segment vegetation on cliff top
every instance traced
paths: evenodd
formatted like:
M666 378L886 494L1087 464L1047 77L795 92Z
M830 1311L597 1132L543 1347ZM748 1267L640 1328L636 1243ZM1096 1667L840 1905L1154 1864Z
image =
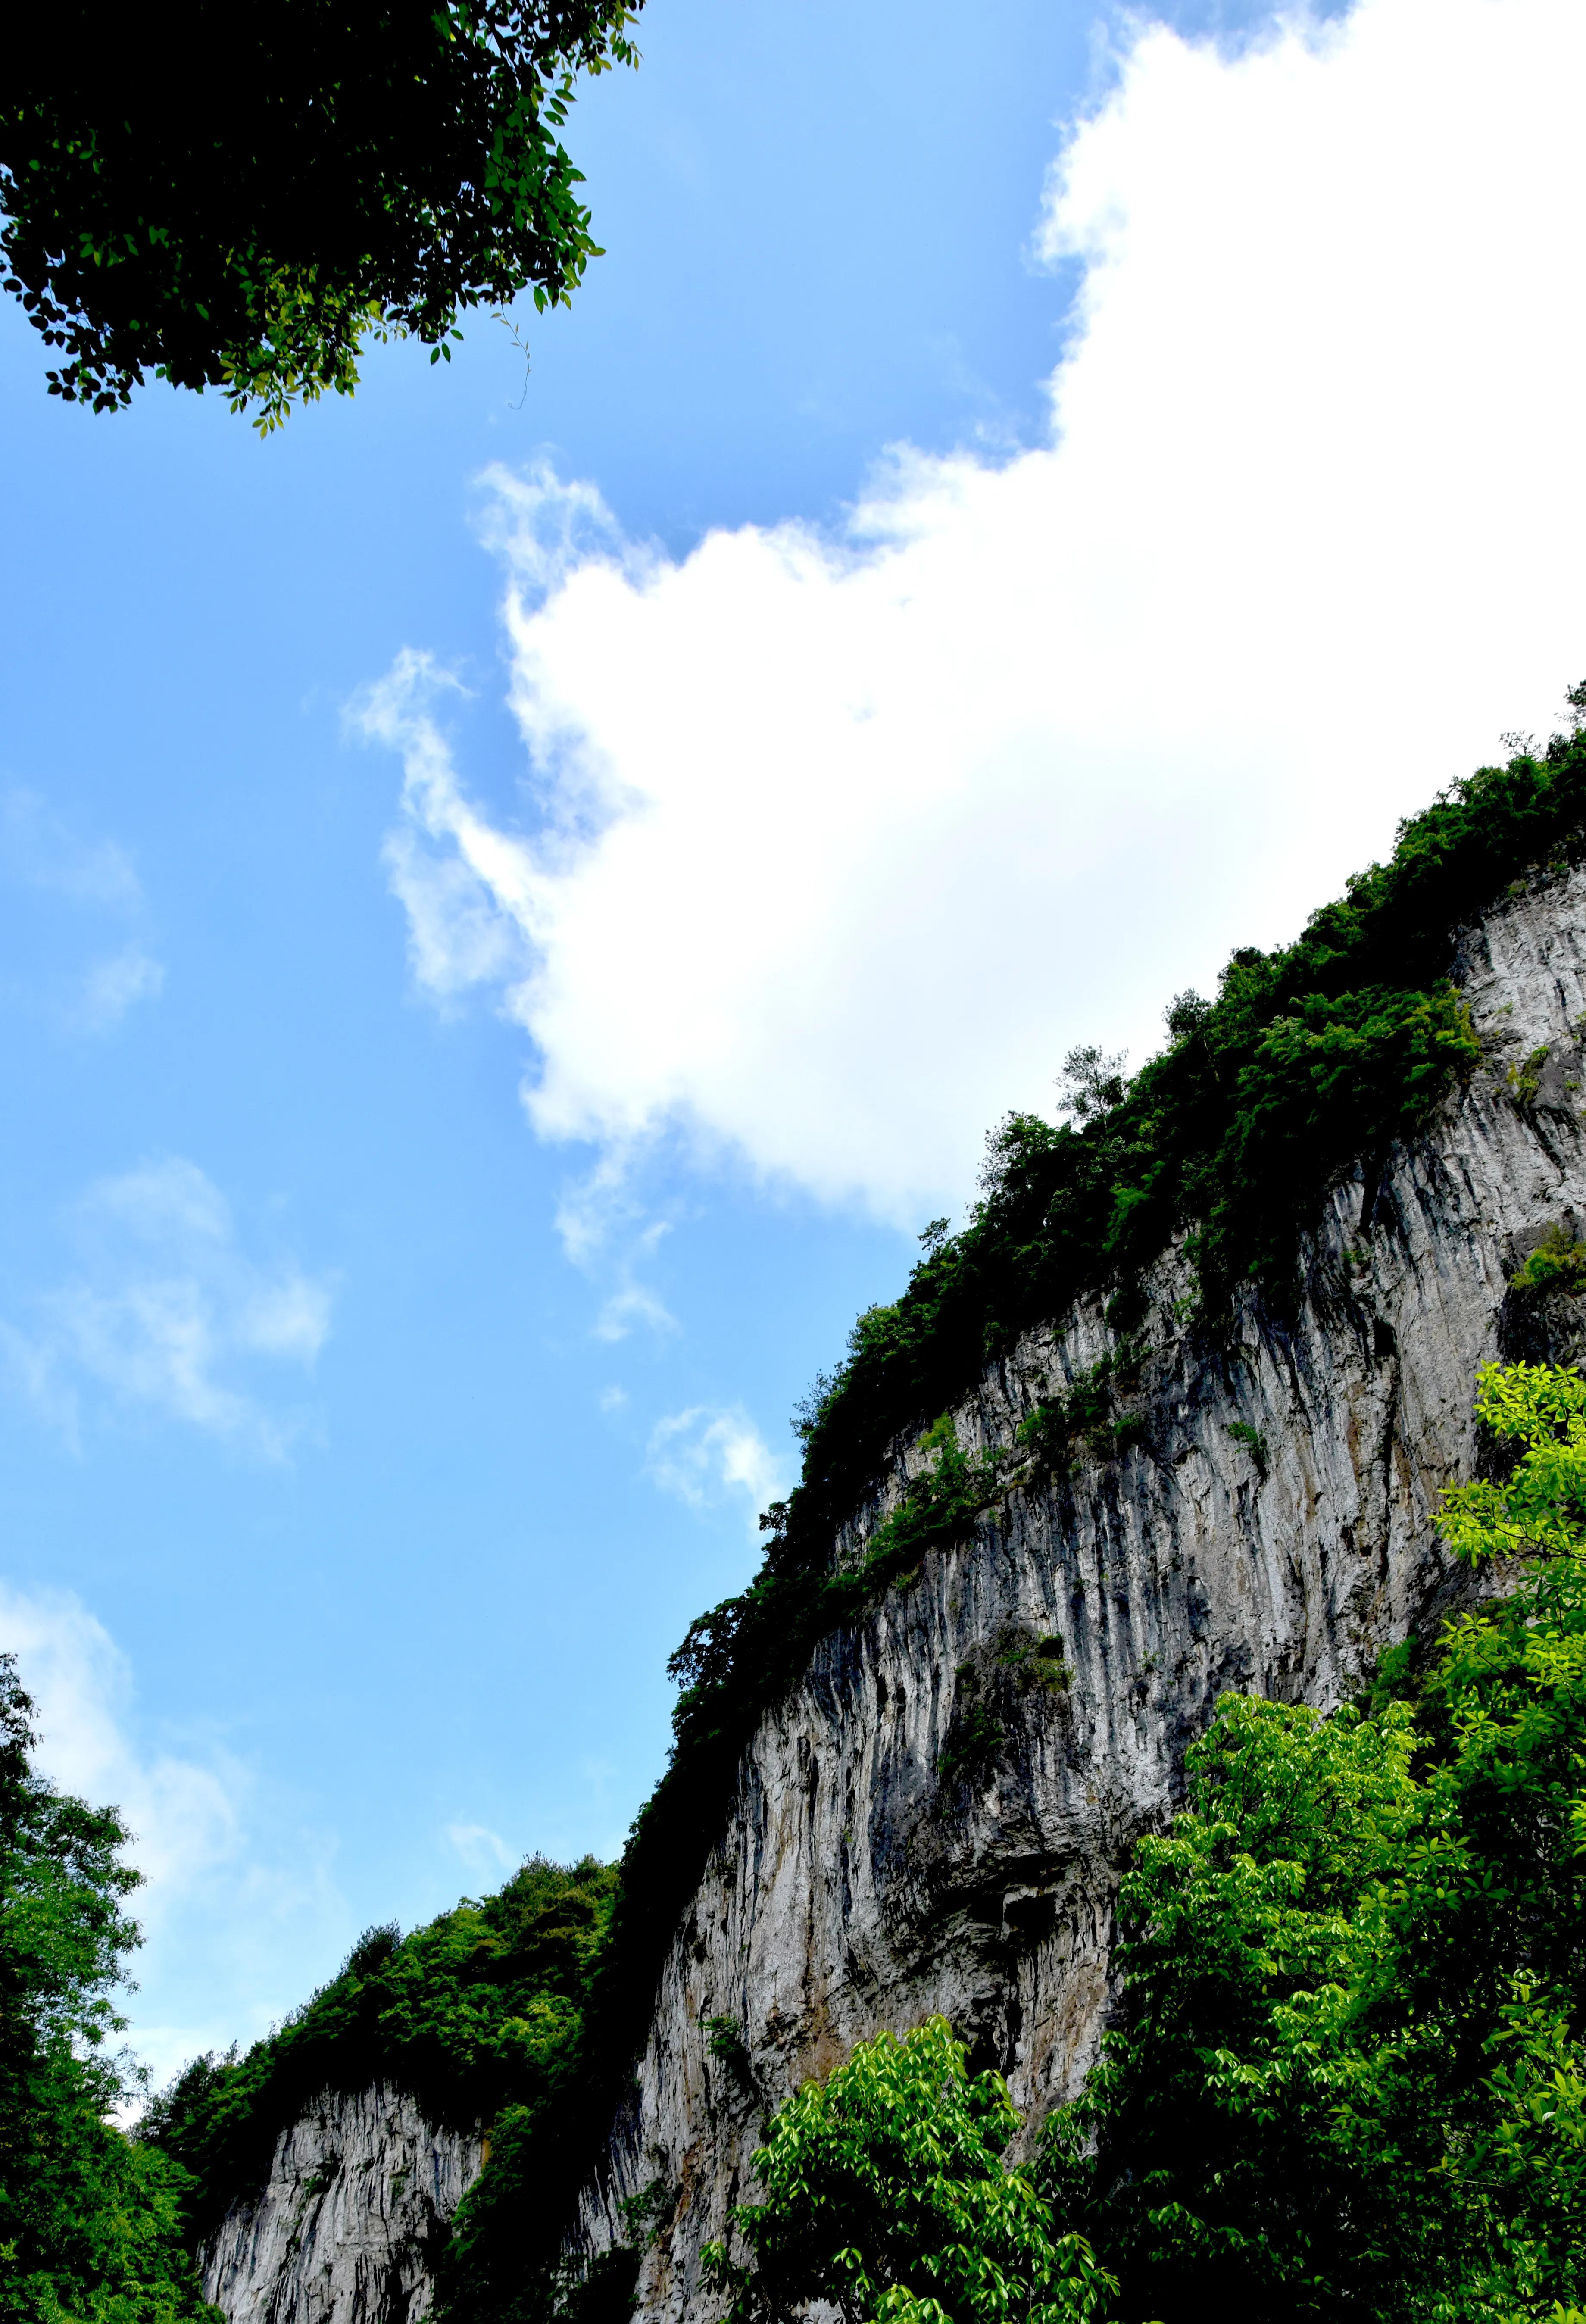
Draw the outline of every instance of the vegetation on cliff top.
M783 2106L755 2163L766 2198L733 2214L740 2262L722 2245L709 2255L738 2324L789 2317L824 2297L858 2324L1054 2324L1071 2315L1140 2319L1236 2315L1271 2324L1358 2317L1376 2324L1581 2324L1586 2289L1586 1379L1524 1364L1482 1372L1477 1411L1497 1442L1520 1452L1511 1477L1449 1491L1437 1522L1452 1549L1472 1565L1519 1559L1518 1587L1450 1624L1409 1700L1401 1649L1369 1702L1334 1713L1227 1695L1205 1739L1190 1752L1190 1803L1166 1834L1141 1841L1119 1902L1124 2007L1081 2098L1048 2116L1031 2163L1008 2170L1000 2158L1019 2122L999 2076L966 2077L964 2051L939 2019L899 2042L885 2034Z
M140 2126L140 2137L175 2158L193 2178L188 2227L197 2240L207 2235L236 2193L264 2182L278 2134L326 2091L356 2092L381 2081L410 2093L431 2125L470 2130L483 2125L514 2137L566 2105L581 2044L590 1975L609 1923L618 1872L590 1858L568 1868L536 1858L493 1895L464 1903L404 1938L392 1927L373 1927L361 1937L341 1970L287 2021L242 2055L200 2057L152 2104Z
M1374 1178L1396 1141L1415 1134L1480 1051L1450 976L1458 931L1532 868L1577 860L1586 844L1586 683L1571 692L1572 734L1462 780L1400 829L1392 857L1356 876L1286 949L1235 953L1213 1001L1182 994L1167 1012L1168 1046L1129 1080L1093 1050L1070 1058L1065 1122L1012 1114L991 1134L980 1199L958 1235L933 1230L902 1297L858 1318L844 1361L807 1403L801 1482L766 1521L772 1535L761 1571L746 1590L696 1619L669 1665L680 1684L670 1765L635 1824L627 1851L599 2022L617 2060L635 2041L660 1959L723 1824L740 1756L758 1718L797 1680L816 1642L942 1543L963 1538L1010 1486L1007 1462L970 1461L939 1432L930 1462L856 1565L834 1566L834 1537L874 1493L894 1446L959 1399L1028 1327L1058 1316L1083 1293L1104 1294L1121 1343L1140 1317L1140 1274L1176 1233L1185 1233L1199 1295L1186 1326L1213 1339L1242 1289L1280 1315L1295 1293L1298 1240L1332 1184L1361 1162ZM1104 1429L1108 1381L1092 1376L1032 1421L1058 1447Z
M957 1236L935 1227L902 1297L858 1319L844 1362L807 1400L800 1485L766 1520L772 1539L750 1588L697 1619L669 1665L680 1683L670 1763L629 1838L613 1907L608 1873L556 2038L510 2052L528 2079L513 2083L490 2038L455 2072L386 1999L387 1966L349 1966L257 2059L205 2066L153 2129L203 2179L208 2212L261 2175L271 2136L314 2078L346 2089L381 2075L416 2089L438 2119L521 2106L465 2211L443 2280L443 2309L455 2316L530 2319L567 2296L554 2269L561 2222L629 2081L662 1959L726 1817L740 1756L758 1718L798 1678L818 1640L917 1568L931 1547L964 1538L1020 1480L1062 1472L1080 1444L1120 1454L1113 1392L1141 1313L1141 1271L1181 1232L1199 1286L1194 1314L1176 1321L1213 1341L1242 1292L1279 1319L1295 1293L1298 1239L1332 1183L1361 1162L1374 1179L1396 1141L1415 1134L1480 1052L1450 977L1457 933L1524 873L1576 860L1586 844L1586 685L1571 694L1576 733L1463 780L1401 829L1392 858L1355 877L1289 948L1235 953L1214 1001L1182 994L1167 1013L1168 1046L1130 1080L1093 1050L1070 1057L1063 1124L1012 1115L991 1136L981 1198ZM855 1563L833 1563L837 1529L863 1510L893 1447L953 1404L1030 1325L1056 1317L1086 1291L1104 1296L1119 1342L1104 1362L1032 1415L1019 1450L969 1457L943 1420L925 1431L926 1464ZM437 2020L450 2018L444 1988L471 1952L449 1936L426 1954ZM595 1898L595 1867L569 1878ZM489 1923L491 1903L459 1908Z

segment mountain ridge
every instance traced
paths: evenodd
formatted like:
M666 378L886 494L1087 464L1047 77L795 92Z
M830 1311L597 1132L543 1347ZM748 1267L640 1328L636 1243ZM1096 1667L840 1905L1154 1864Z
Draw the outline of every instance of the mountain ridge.
M1409 879L1411 1006L1337 1011L1341 971L1319 1010L1283 986L1288 954L1235 956L1230 974L1278 987L1255 1036L1290 1066L1432 1068L1413 1108L1385 1084L1390 1126L1342 1167L1334 1143L1296 1172L1310 1225L1287 1231L1296 1272L1225 1272L1211 1314L1203 1227L1180 1217L1145 1262L1102 1267L1052 1322L1028 1322L983 1355L977 1375L922 1435L919 1405L874 1455L867 1489L807 1568L835 1598L786 1685L743 1702L708 1739L715 1781L669 1792L678 1847L647 1898L635 1881L662 1832L648 1810L631 1845L616 1935L585 1998L595 2033L498 2145L438 2270L453 2315L625 2314L631 2288L648 2313L678 2319L698 2312L699 2255L744 2188L763 2110L861 2035L944 2010L1036 2114L1078 2086L1107 2011L1110 1899L1132 1840L1175 1805L1185 1749L1226 1683L1330 1705L1360 1683L1380 1651L1434 1622L1458 1586L1426 1527L1436 1489L1480 1458L1469 1413L1475 1364L1491 1354L1574 1352L1579 1333L1570 1288L1509 1286L1549 1240L1572 1249L1586 1216L1579 1099L1586 1003L1585 751L1560 737L1546 758L1484 771L1401 831L1399 851L1311 920L1306 937L1335 962ZM278 2263L274 2281L230 2287L233 2323L344 2324L354 2315ZM1105 1093L1098 1117L1050 1140L1102 1148L1122 1098ZM1455 902L1481 891L1484 908L1440 935L1427 884ZM1211 1005L1180 995L1175 1047L1203 1036ZM697 1666L679 1706L683 1765L702 1701ZM809 1433L818 1442L841 1379L820 1385ZM240 2187L222 2236L232 2239L258 2192ZM771 1550L807 1526L795 1495ZM953 1259L938 1237L915 1278ZM425 2312L429 2275L402 2296Z

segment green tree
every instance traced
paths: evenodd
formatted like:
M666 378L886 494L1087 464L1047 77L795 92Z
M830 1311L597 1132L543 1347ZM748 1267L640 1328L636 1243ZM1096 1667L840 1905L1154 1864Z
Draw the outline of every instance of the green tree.
M266 431L299 400L354 389L366 338L412 336L447 358L460 310L531 290L540 310L568 297L597 248L577 189L583 180L559 141L577 76L637 59L628 34L643 0L284 0L254 12L199 0L177 16L140 14L95 0L61 0L8 26L4 95L0 95L0 275L60 361L47 375L51 392L105 410L124 404L149 373L184 388L220 387Z
M1392 1971L1389 1888L1422 1804L1410 1768L1415 1736L1407 1707L1394 1703L1374 1722L1348 1709L1328 1721L1304 1709L1233 1696L1224 1700L1211 1734L1191 1753L1191 1804L1167 1834L1141 1841L1119 1908L1127 2009L1080 2101L1049 2123L1040 2181L1058 2215L1083 2222L1120 2272L1128 2315L1232 2312L1271 2319L1392 2312L1393 2290L1414 2267L1440 2203L1432 2129L1397 2161L1415 2184L1407 2205L1339 2124L1373 2114L1372 2059L1359 2041L1358 1997Z
M1020 2124L1000 2074L968 2075L964 2046L938 2016L899 2038L887 2033L862 2043L824 2081L807 2080L777 2114L753 2162L767 2197L733 2211L733 2224L751 2252L748 2264L734 2264L724 2243L705 2247L706 2268L717 2286L733 2291L733 2324L793 2318L812 2300L835 2302L850 2324L1076 2324L1097 2316L1115 2283L1098 2268L1083 2236L1053 2233L1048 2209L1028 2172L1005 2167L1002 2156Z
M1480 1374L1478 1416L1518 1458L1506 1481L1481 1480L1447 1493L1436 1523L1458 1555L1513 1586L1446 1627L1415 1704L1393 1698L1407 1657L1392 1656L1370 1716L1349 1706L1327 1720L1302 1708L1230 1696L1190 1761L1191 1804L1166 1836L1143 1840L1120 1900L1125 2010L1081 2099L1049 2120L1038 2179L1058 2218L1085 2231L1120 2277L1128 2316L1234 2311L1255 2319L1355 2317L1435 2324L1568 2324L1586 2292L1586 1381L1574 1373L1523 1364Z
M140 1877L118 1859L128 1835L116 1814L60 1793L31 1766L32 1704L17 1681L14 1656L0 1654L0 2319L14 2324L171 2324L218 2313L203 2308L180 2233L187 2174L160 2153L125 2136L106 2117L127 2091L124 2075L106 2043L124 2026L111 1996L140 1933L123 1906Z
M197 2058L146 2108L138 2135L182 2167L189 2190L184 2211L189 2241L208 2236L232 2204L263 2185L279 2135L326 2090L357 2091L380 2082L406 2091L429 2125L484 2133L486 2161L457 2211L437 2273L437 2313L474 2323L542 2319L557 2302L561 2233L595 2129L586 2118L585 2023L617 1890L615 1868L589 1858L568 1867L532 1858L492 1896L468 1900L404 1936L392 1925L365 1930L339 1971L300 2009L245 2052ZM630 2285L637 2256L624 2254L601 2273L602 2287L619 2291L624 2266Z
M733 2215L748 2262L715 2246L709 2267L735 2294L733 2324L788 2317L813 2298L835 2301L853 2324L917 2314L933 2324L1089 2314L1102 2301L1130 2320L1238 2316L1253 2324L1586 2324L1586 1380L1574 1372L1523 1365L1482 1370L1476 1411L1513 1470L1447 1492L1436 1521L1452 1549L1483 1575L1489 1595L1446 1627L1413 1690L1408 1647L1388 1655L1368 1699L1333 1713L1231 1695L1189 1759L1190 1802L1168 1831L1142 1840L1120 1897L1123 2009L1080 2098L1049 2116L1031 2165L1001 2165L1019 2121L996 2075L973 2080L944 2021L860 2045L846 2064L785 2105L755 2161L766 2199Z

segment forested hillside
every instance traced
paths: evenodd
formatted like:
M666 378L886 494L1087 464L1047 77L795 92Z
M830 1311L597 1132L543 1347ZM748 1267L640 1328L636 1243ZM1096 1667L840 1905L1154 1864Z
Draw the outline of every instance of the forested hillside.
M1163 1050L1130 1079L1093 1050L1070 1056L1059 1121L1012 1115L991 1134L980 1195L959 1233L935 1229L900 1299L859 1318L844 1360L806 1402L799 1486L763 1520L770 1545L754 1582L695 1622L670 1665L679 1684L671 1758L616 1868L529 1865L502 1890L409 1935L372 1931L324 1991L247 2055L198 2061L114 2153L146 2158L193 2241L263 2181L277 2135L318 2088L409 2089L432 2121L488 2127L490 2160L460 2210L438 2276L439 2313L475 2324L625 2311L640 2255L668 2190L629 2204L625 2244L582 2281L562 2257L571 2205L629 2086L662 1959L723 1823L743 1746L819 1644L1014 1494L1128 1447L1119 1394L1146 1318L1142 1271L1182 1236L1196 1287L1176 1326L1213 1355L1241 1302L1278 1327L1301 1292L1305 1231L1337 1178L1363 1163L1368 1186L1483 1055L1453 975L1459 931L1511 886L1586 853L1586 742L1575 733L1454 785L1286 949L1234 954L1215 998L1173 1001ZM865 2151L825 2157L854 2253L853 2315L968 2319L1116 2312L1143 2319L1212 2296L1256 2314L1564 2319L1583 2218L1569 2143L1581 2135L1579 1898L1583 1720L1578 1585L1585 1437L1578 1385L1554 1374L1516 1390L1488 1383L1491 1430L1521 1448L1520 1483L1472 1488L1446 1520L1471 1554L1545 1554L1508 1609L1459 1629L1417 1671L1402 1656L1348 1716L1229 1706L1200 1755L1189 1815L1142 1851L1125 1899L1131 2015L1031 2185L1047 2242L1084 2232L1101 2273L1007 2266L985 2189L1000 2201L1005 2092L966 2097L985 2165L945 2173L936 2220L990 2220L987 2270L974 2283L924 2259L931 2223L867 2225L852 2206L892 2202ZM1111 1348L995 1452L965 1452L945 1415L1027 1329L1095 1290L1106 1296ZM743 2226L759 2273L721 2280L772 2315L816 2286L783 2271L770 2215ZM1334 2173L1345 2223L1324 2252L1296 2231L1297 2190ZM1581 1288L1576 1247L1563 1235L1526 1262L1538 1287ZM884 1517L878 1499L900 1442L926 1456ZM1425 2271L1444 2246L1468 2271L1457 2293ZM711 2043L731 2073L742 2030L724 2019ZM1206 2117L1176 2161L1166 2149L1198 2105ZM772 2142L773 2161L801 2131L789 2114ZM1393 2218L1369 2210L1396 2172ZM774 2170L767 2186L808 2225Z

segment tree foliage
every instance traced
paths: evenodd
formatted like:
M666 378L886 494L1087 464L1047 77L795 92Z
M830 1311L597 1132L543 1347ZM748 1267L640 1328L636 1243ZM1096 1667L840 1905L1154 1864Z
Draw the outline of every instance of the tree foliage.
M106 2116L127 2092L123 2063L106 2045L124 2026L113 1994L140 1933L124 1906L140 1877L119 1859L128 1836L116 1813L60 1793L32 1766L33 1704L18 1683L14 1656L0 1654L0 2324L178 2324L218 2314L202 2307L180 2231L186 2174L170 2159L125 2137Z
M825 2082L808 2082L779 2111L754 2163L764 2197L732 2214L743 2261L716 2245L706 2264L733 2298L732 2324L782 2324L815 2300L834 2302L850 2324L973 2324L1110 2313L1130 2320L1237 2316L1262 2324L1358 2318L1365 2324L1581 2324L1586 2288L1586 1379L1523 1364L1480 1375L1478 1416L1517 1456L1511 1476L1449 1491L1436 1522L1458 1555L1513 1586L1447 1625L1412 1702L1405 1697L1408 1655L1390 1656L1370 1699L1333 1713L1230 1695L1190 1760L1190 1803L1166 1833L1142 1840L1120 1898L1123 2012L1080 2099L1048 2117L1029 2165L1002 2163L1020 2121L998 2075L973 2079L945 2021L861 2044Z
M577 76L636 60L630 35L641 0L286 0L251 13L205 0L178 14L152 17L89 0L61 0L9 26L0 116L0 275L60 360L47 375L51 392L104 410L124 404L149 373L189 389L216 385L267 430L299 400L356 385L360 348L368 337L412 336L448 359L459 312L484 302L503 306L527 287L540 309L566 300L597 252L576 170L560 141Z
M1041 2183L1058 2215L1083 2229L1120 2278L1127 2317L1235 2311L1255 2319L1364 2318L1415 2324L1559 2324L1586 2302L1586 1382L1576 1373L1522 1365L1481 1374L1478 1415L1519 1457L1511 1477L1451 1490L1436 1522L1456 1554L1479 1568L1511 1565L1508 1593L1450 1623L1413 1702L1392 1699L1406 1658L1398 1655L1375 1709L1333 1714L1232 1696L1191 1757L1191 1805L1166 1836L1143 1840L1120 1900L1125 2011L1081 2100L1048 2123Z
M198 2058L148 2107L142 2135L192 2174L189 2234L201 2239L235 2198L263 2183L279 2133L326 2090L356 2091L380 2081L410 2093L432 2125L493 2131L494 2180L475 2209L486 2208L510 2174L512 2150L559 2098L565 2109L578 2054L588 1982L610 1916L616 1871L590 1858L568 1868L535 1858L492 1896L465 1902L403 1939L394 1926L368 1930L339 1972L299 2011L244 2054ZM519 2241L533 2235L533 2200L514 2220Z
M761 1521L771 1535L762 1566L748 1588L696 1619L673 1662L680 1683L670 1764L632 1831L599 2014L608 2091L625 2075L663 1954L724 1818L741 1754L758 1720L798 1680L817 1642L916 1568L931 1545L967 1537L1019 1479L936 1442L897 1518L878 1529L857 1565L834 1559L838 1530L863 1508L897 1448L952 1406L1030 1327L1062 1314L1082 1293L1102 1293L1120 1338L1106 1375L1080 1379L1030 1419L1027 1448L1059 1476L1082 1440L1103 1458L1129 1450L1112 1394L1139 1311L1141 1270L1182 1232L1198 1278L1198 1310L1183 1325L1213 1342L1239 1297L1252 1296L1279 1321L1295 1296L1302 1235L1337 1179L1362 1164L1370 1185L1397 1141L1415 1136L1481 1053L1450 975L1459 931L1522 874L1579 860L1586 822L1586 742L1572 694L1569 733L1502 768L1483 768L1400 827L1392 857L1356 876L1287 948L1235 952L1213 1001L1181 992L1166 1012L1167 1044L1127 1081L1119 1059L1085 1047L1070 1053L1059 1083L1064 1121L1012 1114L991 1134L980 1199L956 1235L933 1225L902 1296L858 1317L842 1365L820 1380L797 1417L805 1449L799 1485Z
M1020 2123L1000 2075L968 2076L965 2048L938 2015L899 2039L888 2032L861 2044L824 2081L809 2080L779 2112L753 2163L766 2198L733 2210L733 2226L751 2253L748 2264L734 2264L726 2243L705 2246L706 2276L733 2295L729 2324L791 2324L812 2301L833 2301L851 2324L1086 2324L1116 2290L1080 2235L1055 2231L1049 2209L1029 2172L1004 2168L1003 2154Z

